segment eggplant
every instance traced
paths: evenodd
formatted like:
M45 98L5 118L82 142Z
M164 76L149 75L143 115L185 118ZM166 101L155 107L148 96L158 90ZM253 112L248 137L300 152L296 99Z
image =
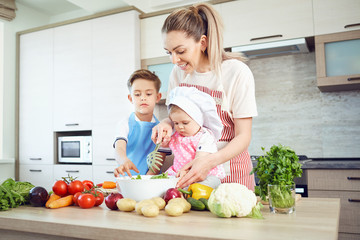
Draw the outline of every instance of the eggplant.
M49 195L46 189L42 187L38 186L32 188L29 193L29 199L31 206L38 207L44 207L48 199Z

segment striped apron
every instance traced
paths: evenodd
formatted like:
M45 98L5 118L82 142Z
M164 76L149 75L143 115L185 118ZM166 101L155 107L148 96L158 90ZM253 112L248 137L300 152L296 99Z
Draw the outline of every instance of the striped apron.
M223 124L223 128L221 136L217 144L219 150L226 146L235 136L234 122L228 109L228 103L225 92L221 83L217 90L212 90L206 87L192 84L184 83L180 83L178 86L195 87L199 90L208 94L212 96L216 102L217 112ZM254 191L255 183L254 175L249 175L253 167L252 166L250 155L247 149L241 153L223 164L225 169L226 177L220 181L223 183L239 183L246 186L250 190Z

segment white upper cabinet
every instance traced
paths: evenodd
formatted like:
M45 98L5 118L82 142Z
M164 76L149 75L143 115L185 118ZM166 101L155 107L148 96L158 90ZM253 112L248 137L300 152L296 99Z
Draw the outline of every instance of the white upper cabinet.
M141 59L147 59L167 56L166 51L164 50L162 34L161 33L161 29L165 20L169 14L161 15L158 16L141 19L140 23L141 23L140 30L141 28Z
M319 35L346 31L359 30L360 28L360 1L358 0L313 0L314 17L314 21L315 35Z
M314 35L313 25L312 4L312 0L252 0L244 0L240 1L233 1L224 3L217 6L224 22L224 47L230 47L289 39L312 36Z
M92 125L91 120L92 112L92 83L91 72L92 56L91 52L92 48L92 21L84 21L76 23L54 28L54 117L54 131L61 131L84 130L91 130Z
M116 125L125 115L134 109L128 100L127 96L129 92L127 86L127 80L134 71L140 68L140 31L139 27L140 21L138 17L139 13L135 11L131 11L123 13L94 19L93 24L93 65L92 69L93 79L93 110L92 114L93 124L92 134L93 138L93 165L111 165L116 166L114 155L114 150L112 146L114 140Z
M53 69L52 65L53 57L53 43L52 39L53 29L48 29L28 34L24 34L20 36L20 56L19 71L20 75L19 98L19 156L20 164L53 164L53 142L52 119Z

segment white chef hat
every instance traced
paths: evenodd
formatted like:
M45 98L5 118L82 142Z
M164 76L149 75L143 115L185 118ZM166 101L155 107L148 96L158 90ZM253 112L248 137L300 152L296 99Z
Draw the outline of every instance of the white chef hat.
M170 93L168 97L169 98L168 107L168 111L170 111L171 105L176 105L184 111L194 120L201 126L205 127L211 130L217 140L221 137L221 133L223 126L221 121L217 113L216 104L214 99L208 94L200 91L194 87L175 87Z

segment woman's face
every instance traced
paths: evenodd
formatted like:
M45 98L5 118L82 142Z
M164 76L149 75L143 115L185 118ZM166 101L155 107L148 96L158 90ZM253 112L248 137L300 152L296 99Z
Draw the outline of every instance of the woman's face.
M195 70L199 72L203 72L201 70L207 62L207 57L201 52L206 50L206 38L207 37L203 36L198 43L191 37L187 37L186 33L182 31L172 31L167 33L163 35L164 41L164 48L170 56L172 63L178 65L181 69L187 73L191 73Z

